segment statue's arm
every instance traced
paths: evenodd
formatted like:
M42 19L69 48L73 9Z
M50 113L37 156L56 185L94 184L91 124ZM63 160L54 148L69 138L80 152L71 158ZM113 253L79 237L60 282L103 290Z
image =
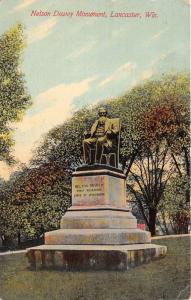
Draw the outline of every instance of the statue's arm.
M118 134L119 132L119 126L118 128L117 124L113 123L111 125L111 133L114 134Z
M85 130L84 132L84 136L85 140L87 138L93 137L94 134L96 130L98 124L98 120L96 120L93 125L92 124L91 130Z
M91 129L91 136L92 138L96 130L98 124L98 120L96 120L92 126Z
M91 137L91 135L90 131L85 130L84 133L84 139L88 139L87 138Z
M106 133L107 137L110 139L119 133L118 125L117 127L115 124L111 123Z

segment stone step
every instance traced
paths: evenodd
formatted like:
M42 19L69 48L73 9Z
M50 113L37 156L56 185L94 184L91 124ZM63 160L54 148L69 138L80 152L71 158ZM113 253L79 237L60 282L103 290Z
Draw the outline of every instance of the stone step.
M27 251L27 255L30 266L34 269L48 268L49 269L60 269L69 271L100 270L127 271L130 268L149 262L154 259L163 258L166 254L167 250L166 246L162 246L151 244L134 244L132 245L63 245L46 245L30 248Z
M150 243L151 241L150 232L145 231L138 229L61 229L45 233L45 245L82 245L86 244L93 245L110 245L131 244Z
M77 209L79 210L68 210L62 218L61 220L60 227L62 229L99 229L109 228L112 229L136 229L137 227L137 221L135 217L131 213L127 211L113 210L83 210Z

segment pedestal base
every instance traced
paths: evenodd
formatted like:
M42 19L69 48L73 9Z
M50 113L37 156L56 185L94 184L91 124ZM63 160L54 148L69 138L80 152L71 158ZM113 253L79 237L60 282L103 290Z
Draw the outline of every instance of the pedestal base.
M135 244L150 243L151 239L150 232L137 229L61 229L45 233L45 244L48 245L122 245Z
M82 207L72 206L65 214L61 219L60 228L63 229L107 229L105 228L112 229L133 229L137 228L137 221L135 217L126 209L118 209L115 207L104 206L100 207L96 206L97 207L90 207L86 206Z
M122 171L106 166L90 166L80 168L73 173L72 184L72 206L61 219L61 229L45 233L45 245L28 249L27 255L30 265L34 268L59 268L65 270L107 270L124 271L130 268L150 261L165 256L167 250L165 246L152 245L151 242L150 232L137 229L137 220L128 210L126 206L126 178Z
M44 245L28 249L27 255L30 266L34 269L41 269L45 268L52 269L60 269L68 271L75 271L102 270L125 271L133 267L149 262L154 259L162 258L166 255L167 249L166 247L152 244L135 244L133 245L116 245L118 246L110 245Z

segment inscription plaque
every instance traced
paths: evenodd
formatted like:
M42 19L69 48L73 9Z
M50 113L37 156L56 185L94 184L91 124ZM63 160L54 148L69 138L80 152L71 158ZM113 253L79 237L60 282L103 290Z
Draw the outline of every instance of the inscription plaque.
M73 184L72 192L73 190L72 196L73 204L78 205L84 204L85 203L90 205L93 204L98 204L98 205L103 203L103 199L105 195L104 180L104 176L93 176L89 177L79 177L73 178Z
M72 206L96 206L105 205L122 207L126 207L126 202L122 199L125 199L124 190L124 179L114 178L110 176L102 175L95 176L81 176L72 178ZM110 190L109 188L110 185Z

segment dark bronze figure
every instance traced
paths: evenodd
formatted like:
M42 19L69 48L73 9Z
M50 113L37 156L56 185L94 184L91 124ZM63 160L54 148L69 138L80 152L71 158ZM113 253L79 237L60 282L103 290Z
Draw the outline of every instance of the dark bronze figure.
M99 117L92 126L89 135L86 131L85 136L85 140L84 138L83 143L84 163L89 164L97 163L99 164L103 163L103 159L105 155L105 163L110 165L110 154L113 149L112 154L115 155L115 159L114 166L117 167L118 165L118 153L114 150L117 146L117 150L119 150L119 138L120 124L119 119L109 119L107 116L107 112L106 108L102 107L98 111L98 115Z

